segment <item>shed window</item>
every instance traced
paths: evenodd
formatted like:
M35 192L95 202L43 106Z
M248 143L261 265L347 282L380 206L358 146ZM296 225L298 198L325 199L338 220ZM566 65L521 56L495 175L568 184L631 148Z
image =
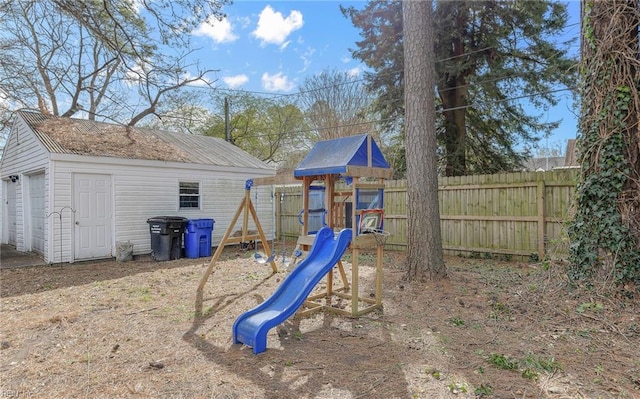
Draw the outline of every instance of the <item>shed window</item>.
M179 182L179 205L180 209L200 208L200 186L198 182Z

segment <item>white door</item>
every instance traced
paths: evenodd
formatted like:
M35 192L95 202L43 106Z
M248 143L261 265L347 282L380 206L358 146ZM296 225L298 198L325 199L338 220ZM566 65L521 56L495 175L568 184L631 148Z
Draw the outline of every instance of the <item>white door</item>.
M74 174L74 201L76 213L75 246L75 259L80 260L112 257L112 248L111 227L112 223L111 190L111 176L107 175L87 174Z
M7 191L6 195L7 219L7 243L12 245L16 245L17 239L17 228L16 224L17 218L16 211L17 213L16 200L17 200L16 189L17 184L10 181L8 181L6 185Z
M45 176L43 172L42 174L33 175L29 177L30 183L31 224L31 250L40 254L44 254L45 232Z

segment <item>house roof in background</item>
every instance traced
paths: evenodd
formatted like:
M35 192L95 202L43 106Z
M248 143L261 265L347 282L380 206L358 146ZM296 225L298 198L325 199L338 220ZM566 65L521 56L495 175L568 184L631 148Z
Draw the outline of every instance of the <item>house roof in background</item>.
M565 155L558 157L546 157L530 158L523 163L525 169L534 171L539 170L550 170L560 168L578 167L577 156L576 139L569 139L566 146Z
M541 157L539 158L530 158L524 162L524 167L528 170L536 171L541 169L544 170L550 170L556 168L563 167L564 163L565 157Z
M133 159L166 161L230 167L239 167L265 169L275 169L237 147L220 138L121 125L80 119L56 117L29 111L19 111L18 115L26 122L50 153Z

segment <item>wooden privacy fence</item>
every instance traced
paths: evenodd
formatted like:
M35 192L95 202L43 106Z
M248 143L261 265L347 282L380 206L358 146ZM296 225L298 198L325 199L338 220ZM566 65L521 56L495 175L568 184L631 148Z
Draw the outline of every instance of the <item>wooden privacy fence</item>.
M541 259L545 257L564 258L568 252L567 222L571 218L579 169L562 169L544 172L529 172L439 178L439 202L443 247L447 255L461 255L498 254L506 257L517 256ZM385 248L393 250L405 250L407 243L407 222L406 179L385 181L384 214L384 229L391 233ZM276 230L279 238L296 239L302 229L297 217L302 207L301 186L278 186L276 190L276 198L280 200L276 206Z

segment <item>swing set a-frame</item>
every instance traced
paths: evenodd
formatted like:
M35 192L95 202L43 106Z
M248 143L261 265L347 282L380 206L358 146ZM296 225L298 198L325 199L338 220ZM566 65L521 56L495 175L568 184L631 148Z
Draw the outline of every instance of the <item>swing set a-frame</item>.
M232 244L238 244L252 241L256 243L259 241L263 247L265 254L270 254L272 253L267 239L262 228L250 196L254 180L250 179L245 182L245 194L211 260L208 267L203 275L198 288L198 293L201 293L207 281L223 251L225 246ZM242 222L241 235L236 235L232 234L241 215L243 217ZM273 273L278 271L277 266L273 257L269 257L265 263L270 263ZM256 232L249 231L249 217L250 215L256 228Z

